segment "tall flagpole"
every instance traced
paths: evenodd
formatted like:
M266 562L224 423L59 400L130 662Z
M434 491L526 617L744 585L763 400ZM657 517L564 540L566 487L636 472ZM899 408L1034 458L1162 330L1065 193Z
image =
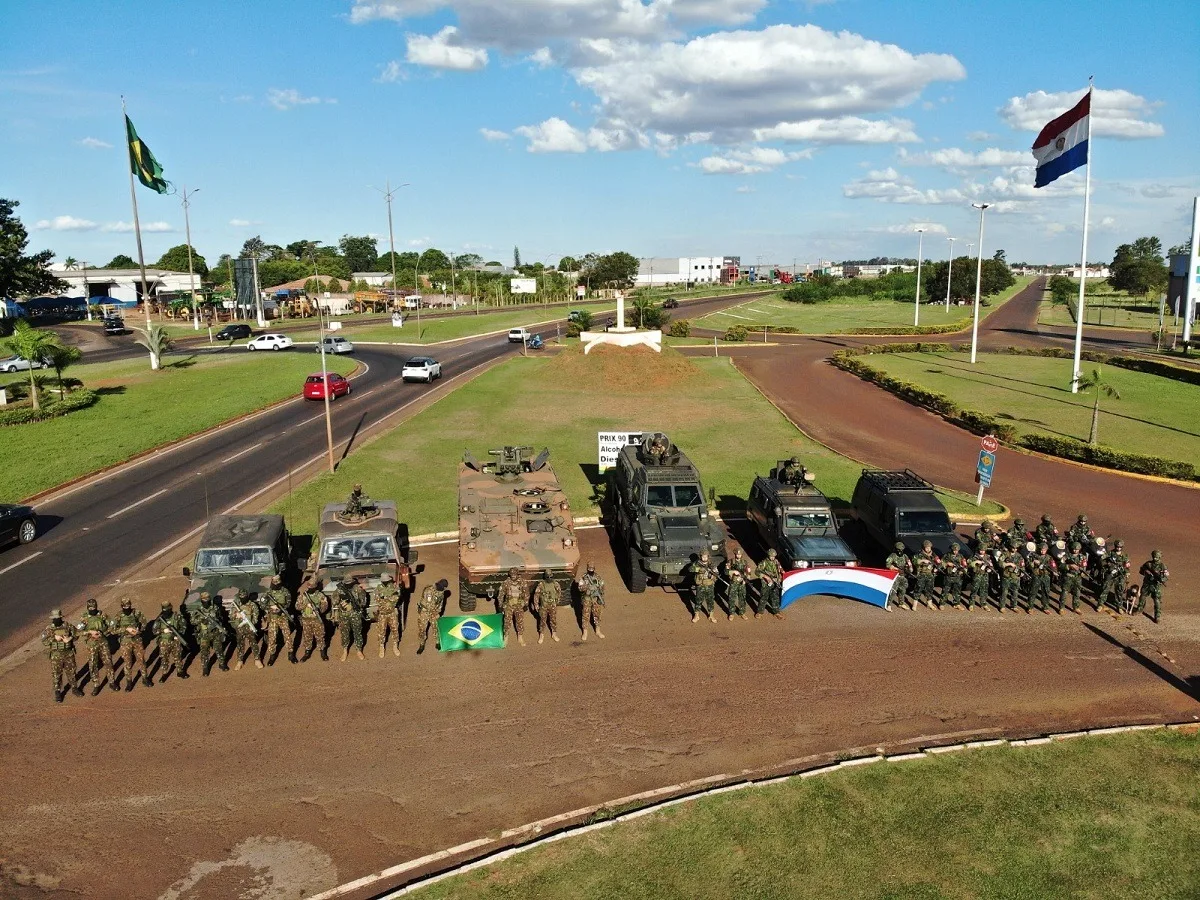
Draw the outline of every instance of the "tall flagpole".
M1094 76L1090 76L1088 93L1089 99L1088 110L1087 147L1088 145L1085 178L1085 193L1081 255L1080 282L1077 309L1073 369L1071 385L1072 393L1078 393L1081 374L1081 359L1087 267L1087 246L1090 206L1090 178L1093 157L1092 134L1092 118L1095 112L1093 104L1093 80Z
M129 129L125 102L122 94L122 110L126 135L127 151L129 158L129 173L133 218L141 279L142 297L146 318L147 343L150 339L150 330L152 325L143 250L133 169L135 163L132 146L129 140ZM152 370L157 370L159 366L158 355L150 349L150 360Z

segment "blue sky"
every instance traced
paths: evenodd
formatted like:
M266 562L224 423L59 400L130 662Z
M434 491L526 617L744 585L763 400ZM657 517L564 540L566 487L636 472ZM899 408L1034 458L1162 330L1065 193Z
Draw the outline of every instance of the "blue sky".
M386 251L386 211L376 187L406 182L395 203L397 249L432 245L507 261L518 244L526 261L621 248L640 256L731 254L782 262L916 254L915 228L925 227L925 257L944 258L953 235L957 254L977 235L972 200L998 204L988 215L985 253L1004 247L1010 260L1078 261L1083 170L1035 193L1028 149L1039 127L1072 104L1096 75L1091 259L1109 259L1116 244L1154 233L1168 246L1186 239L1193 195L1200 193L1200 27L1189 2L1070 4L860 0L353 0L138 5L143 15L116 14L111 4L46 1L6 4L0 15L0 195L17 199L34 246L98 263L134 249L119 97L124 92L133 121L173 182L193 189L192 242L211 261L256 233L275 243L373 233ZM180 199L138 189L147 259L184 240Z

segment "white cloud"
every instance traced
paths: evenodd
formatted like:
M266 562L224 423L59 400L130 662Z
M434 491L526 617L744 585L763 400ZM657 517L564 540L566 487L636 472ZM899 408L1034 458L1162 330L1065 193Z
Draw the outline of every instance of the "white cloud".
M768 147L752 147L747 149L733 150L721 155L715 155L702 158L695 166L706 174L721 174L742 175L757 174L767 172L789 161L811 158L812 150L788 152Z
M1162 104L1125 90L1096 89L1093 96L1091 121L1092 133L1097 136L1131 139L1162 137L1165 132L1162 125L1148 119ZM1082 91L1071 91L1050 93L1040 90L1009 99L999 111L999 115L1012 127L1019 130L1038 132L1050 121L1073 107L1084 96Z
M299 105L310 105L324 103L337 103L336 99L323 98L316 96L304 96L295 88L286 89L270 88L267 93L266 101L279 110L286 110Z
M936 189L922 190L916 187L912 179L899 173L896 169L890 167L886 169L868 172L863 178L857 179L843 186L843 195L850 199L874 199L884 202L925 205L946 204L965 204L968 200L967 195L957 188L940 190Z
M258 220L250 220L239 218L232 218L228 224L232 227L242 228L246 227L259 226L265 223Z
M480 133L485 140L492 142L509 140L512 136L508 133L503 131L491 129L484 127L479 129Z
M994 148L988 148L978 151L969 151L956 148L945 148L911 155L901 148L900 153L901 162L906 165L935 166L951 169L957 169L1008 166L1033 168L1034 162L1032 155L1026 151L1011 151Z
M486 49L461 45L458 35L458 29L453 26L446 26L434 35L408 35L407 40L407 50L406 59L409 63L437 68L465 71L473 71L485 67L489 59Z
M980 130L968 132L967 139L976 142L988 142L997 140L999 136L991 132Z
M61 215L51 219L37 221L34 226L34 230L73 231L87 231L94 230L99 227L97 223L89 220L68 215Z
M735 190L736 193L743 194L748 194L756 192L754 188L747 185L739 185Z
M553 117L536 125L530 126L521 126L515 129L516 133L528 139L528 151L532 153L567 152L580 153L587 151L587 143L585 134L560 118Z
M826 119L877 111L912 102L930 82L960 80L966 72L954 57L940 54L913 55L899 47L870 40L848 32L832 33L815 26L776 25L757 31L718 32L680 43L652 46L592 38L580 41L586 60L574 73L578 82L598 95L604 116L628 122L634 127L678 135L707 130L725 134L814 119Z
M753 136L756 141L777 140L826 144L849 144L864 143L871 144L919 142L911 121L902 119L880 120L870 120L855 116L844 116L839 118L817 118L804 121L781 122L769 127L754 129Z
M379 83L392 83L402 79L404 76L404 72L400 62L396 60L392 60L382 67L379 74L375 80Z
M408 240L408 245L412 247L419 247L428 245L430 242L430 237L422 237Z
M111 149L113 145L105 141L90 136L82 139L79 143L86 148L95 149Z
M176 228L164 221L142 223L141 228L142 233L168 233L175 232ZM116 233L132 233L134 229L133 223L120 221L105 224L99 229L103 232Z
M552 51L547 47L541 47L529 56L530 61L539 66L545 68L554 65L555 62Z
M915 221L905 224L896 224L868 230L879 233L896 234L916 234L919 230L934 235L948 235L948 229L943 224L919 221Z

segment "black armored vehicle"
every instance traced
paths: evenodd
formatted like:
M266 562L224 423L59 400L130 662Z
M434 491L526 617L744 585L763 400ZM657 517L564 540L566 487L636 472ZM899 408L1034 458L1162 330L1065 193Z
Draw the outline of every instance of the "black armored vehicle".
M939 555L945 554L953 542L966 545L966 541L957 535L943 504L938 500L934 486L911 470L891 471L864 469L853 491L852 505L866 534L889 551L896 542L902 542L909 553L919 552L927 539Z
M608 474L606 501L609 505L609 524L618 564L632 593L642 593L649 583L678 586L688 580L687 567L706 550L713 564L718 566L724 561L726 550L726 532L707 505L698 470L684 453L661 432L643 434L640 442L622 448Z
M750 490L747 505L747 517L754 526L765 545L776 550L781 564L785 569L834 566L855 567L858 563L856 556L838 534L834 514L827 498L814 484L816 476L794 458L779 461L767 476L756 476Z

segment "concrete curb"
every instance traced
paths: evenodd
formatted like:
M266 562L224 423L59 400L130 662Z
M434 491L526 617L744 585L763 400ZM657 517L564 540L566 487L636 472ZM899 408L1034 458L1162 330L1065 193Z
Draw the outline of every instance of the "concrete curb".
M332 900L349 896L387 898L401 897L438 882L507 860L515 855L571 837L579 836L696 800L751 788L782 783L794 778L805 779L879 762L900 763L929 758L934 755L1006 745L1015 748L1041 746L1081 737L1090 737L1165 729L1200 735L1200 722L1177 722L1121 725L1011 739L1002 738L962 742L951 745L936 745L911 752L888 754L884 752L832 762L815 762L810 758L783 764L790 767L798 764L803 767L778 775L778 768L747 771L738 776L720 774L676 784L563 813L500 832L496 837L478 839L407 861L314 895L310 900ZM636 808L617 813L633 804Z

